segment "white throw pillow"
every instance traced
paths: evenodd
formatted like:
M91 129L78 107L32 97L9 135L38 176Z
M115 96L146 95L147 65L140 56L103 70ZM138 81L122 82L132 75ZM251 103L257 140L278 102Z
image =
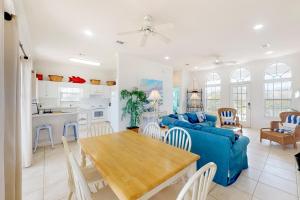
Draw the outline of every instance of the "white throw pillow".
M197 117L199 122L200 123L205 121L206 117L204 112L200 111L201 112L196 112Z

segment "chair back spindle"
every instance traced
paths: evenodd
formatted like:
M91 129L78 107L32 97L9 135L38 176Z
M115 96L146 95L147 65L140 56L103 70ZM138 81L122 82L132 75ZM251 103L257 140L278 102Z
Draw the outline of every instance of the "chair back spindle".
M192 146L191 139L191 138L189 134L185 129L178 127L174 127L169 130L168 131L166 135L164 140L165 142L166 143L184 150L189 151L191 150L191 144Z

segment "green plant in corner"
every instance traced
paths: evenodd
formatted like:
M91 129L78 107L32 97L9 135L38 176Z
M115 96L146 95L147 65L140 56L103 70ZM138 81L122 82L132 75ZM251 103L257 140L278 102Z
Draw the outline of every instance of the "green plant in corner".
M128 114L129 116L130 114L130 127L137 127L140 121L140 117L144 110L143 107L144 103L148 101L147 100L146 95L144 91L138 90L138 88L133 88L132 92L125 89L121 91L121 99L127 101L125 106L123 107L122 112L123 110L122 119Z

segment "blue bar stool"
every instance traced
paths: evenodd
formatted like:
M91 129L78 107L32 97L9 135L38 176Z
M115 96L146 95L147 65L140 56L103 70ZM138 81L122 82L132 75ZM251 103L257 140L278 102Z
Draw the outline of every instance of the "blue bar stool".
M68 133L68 129L71 127L73 127L73 133L76 141L78 137L78 122L69 122L64 124L63 136L64 136L66 137Z
M52 146L52 148L54 148L53 139L52 130L52 126L49 124L42 124L44 125L40 125L36 127L35 142L34 152L36 152L37 146L38 148L39 138L41 130L46 130L48 131L48 135Z

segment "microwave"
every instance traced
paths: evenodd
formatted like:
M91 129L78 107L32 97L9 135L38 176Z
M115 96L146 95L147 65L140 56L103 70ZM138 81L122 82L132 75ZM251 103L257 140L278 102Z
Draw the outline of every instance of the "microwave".
M92 120L95 121L99 121L106 120L106 109L102 108L99 108L92 110Z

